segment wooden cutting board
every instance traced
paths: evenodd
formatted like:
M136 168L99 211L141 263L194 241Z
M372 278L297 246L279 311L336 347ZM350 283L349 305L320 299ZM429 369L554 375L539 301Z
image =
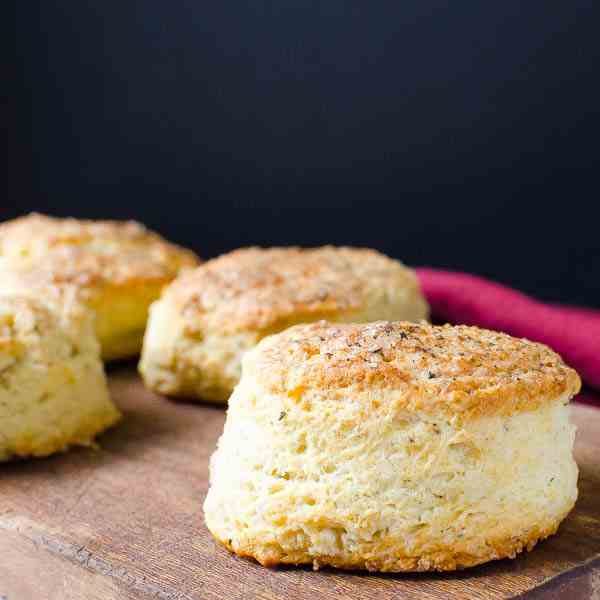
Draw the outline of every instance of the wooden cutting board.
M458 598L484 599L513 597L590 599L600 597L600 410L576 404L572 413L579 429L575 453L580 467L580 497L574 510L554 537L538 545L532 553L452 574L379 575L300 568L266 569L250 561L234 557L213 542L203 523L201 508L207 488L207 461L223 428L224 410L218 407L170 402L145 390L131 368L120 368L110 373L112 395L125 414L124 422L100 438L100 450L81 449L47 459L16 462L0 466L0 600L109 600L137 598L158 600L279 598L372 599L411 598L429 599Z

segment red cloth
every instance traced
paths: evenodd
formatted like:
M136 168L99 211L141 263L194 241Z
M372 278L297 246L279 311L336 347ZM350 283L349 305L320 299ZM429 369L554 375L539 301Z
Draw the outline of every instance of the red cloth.
M423 291L431 307L433 319L438 321L476 325L482 327L506 332L517 337L522 337L547 344L563 357L564 361L577 370L586 385L600 391L600 310L545 304L515 290L483 278L463 273L426 268L418 268L417 272ZM586 400L600 402L598 394L587 394Z

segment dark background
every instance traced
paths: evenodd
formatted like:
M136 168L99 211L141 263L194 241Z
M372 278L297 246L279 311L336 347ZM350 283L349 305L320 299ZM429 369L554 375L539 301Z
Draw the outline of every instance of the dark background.
M16 55L12 67L14 91L9 97L9 152L7 201L0 216L4 219L33 210L59 215L124 218L132 216L207 257L241 245L346 243L376 247L409 263L467 270L497 279L545 299L600 306L599 68L600 38L592 2L438 2L410 0L402 2L269 2L131 1L93 2L16 2Z

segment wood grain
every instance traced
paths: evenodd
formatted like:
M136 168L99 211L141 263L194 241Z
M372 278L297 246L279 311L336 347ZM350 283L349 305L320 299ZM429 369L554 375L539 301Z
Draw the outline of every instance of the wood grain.
M207 488L207 462L224 423L223 408L171 402L146 391L130 368L120 368L111 373L112 396L126 414L122 424L102 437L99 450L83 449L42 460L22 461L0 466L0 600L143 599L177 600L311 598L418 599L466 598L479 599L515 597L600 599L600 410L580 405L574 406L574 419L579 427L575 453L580 467L580 497L575 509L554 537L540 544L532 553L453 574L381 575L328 571L315 572L304 568L265 569L249 561L233 557L213 542L203 523L201 507Z

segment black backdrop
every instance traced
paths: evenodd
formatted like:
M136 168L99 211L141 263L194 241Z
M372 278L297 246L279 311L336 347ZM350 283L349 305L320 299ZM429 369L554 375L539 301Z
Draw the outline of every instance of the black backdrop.
M235 2L163 1L84 2L16 2L16 50L9 132L8 193L0 217L8 218L34 209L59 215L136 218L207 257L241 245L346 243L373 246L409 262L463 269L490 276L548 300L600 305L599 143L598 24L592 1L546 2L324 1Z

